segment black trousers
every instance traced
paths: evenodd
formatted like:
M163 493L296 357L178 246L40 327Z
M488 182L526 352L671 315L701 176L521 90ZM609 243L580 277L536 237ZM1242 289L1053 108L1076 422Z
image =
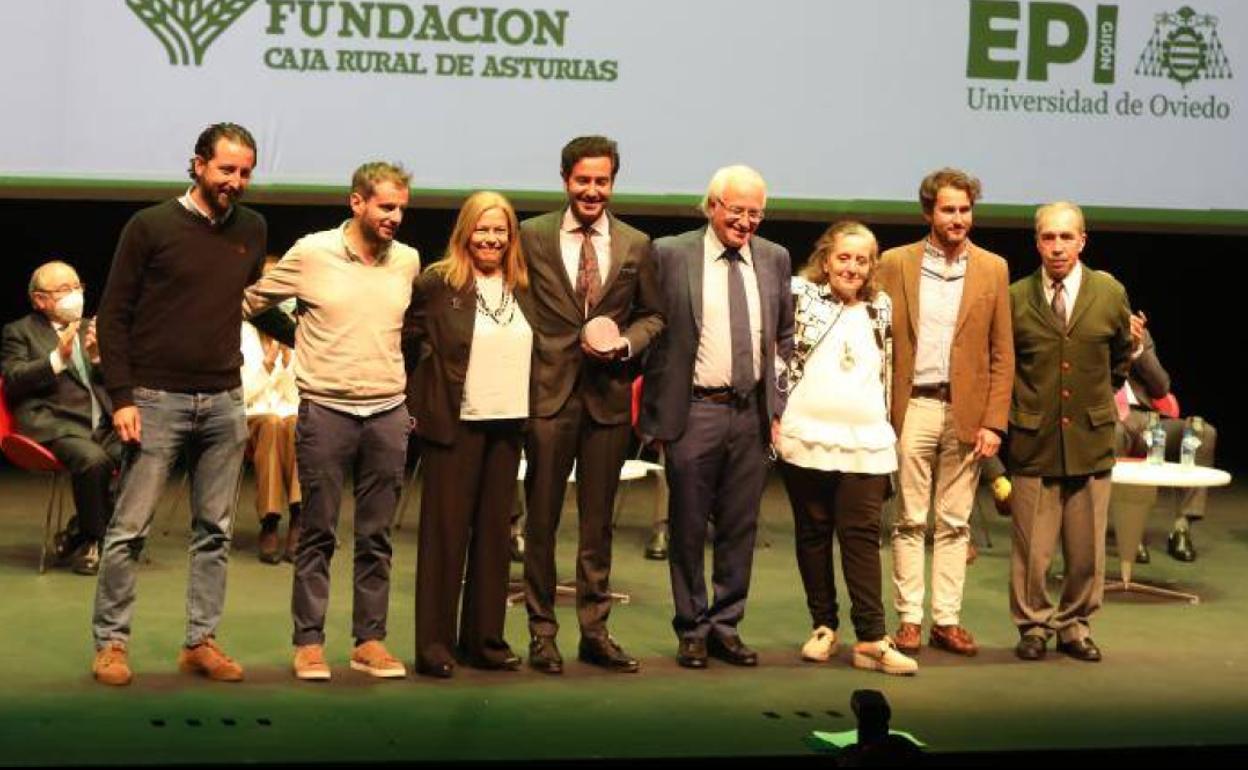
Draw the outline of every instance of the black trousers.
M882 579L879 546L881 510L888 483L887 475L817 471L781 462L780 471L793 509L797 563L804 586L813 627L824 626L836 630L839 624L833 558L833 537L840 545L842 569L851 602L851 617L858 641L876 641L886 636L881 590Z
M576 391L559 412L547 418L531 417L526 444L527 469L525 483L527 503L525 563L524 568L526 603L532 636L555 636L559 628L554 609L556 588L555 544L567 481L575 461L577 477L576 490L579 519L576 566L577 616L583 638L605 639L611 604L609 583L612 554L612 517L620 470L627 454L631 431L629 424L605 425L595 422Z
M416 631L418 663L429 665L449 664L457 652L469 661L501 663L510 651L503 637L509 569L509 516L516 497L516 478L522 443L522 421L516 420L459 421L452 446L422 443L423 475L416 584ZM460 605L461 582L463 586L462 611Z
M113 483L116 469L120 466L124 447L113 431L100 429L93 438L68 436L49 441L44 444L70 472L72 489L77 518L80 541L102 539L112 514L115 500Z

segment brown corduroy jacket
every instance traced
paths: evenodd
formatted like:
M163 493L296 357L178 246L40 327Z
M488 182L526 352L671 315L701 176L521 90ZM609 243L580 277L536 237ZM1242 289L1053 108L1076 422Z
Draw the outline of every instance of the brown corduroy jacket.
M960 441L974 444L979 428L988 428L1003 434L1007 428L1014 369L1014 353L1007 263L1002 257L970 244L964 285L951 352L950 371L950 393L955 431ZM919 322L920 270L924 247L924 240L889 250L882 255L876 279L893 300L894 359L891 422L900 437L913 383Z

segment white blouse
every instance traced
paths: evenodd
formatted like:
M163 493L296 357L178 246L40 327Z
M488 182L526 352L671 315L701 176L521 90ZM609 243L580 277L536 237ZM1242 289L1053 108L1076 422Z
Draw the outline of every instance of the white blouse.
M842 307L834 323L808 359L803 377L790 395L781 422L777 454L787 463L816 470L879 474L889 473L897 470L896 437L888 418L881 374L881 357L865 302Z
M529 417L529 385L533 334L513 295L505 293L501 274L487 277L475 277L478 299L460 416L464 420L522 419Z

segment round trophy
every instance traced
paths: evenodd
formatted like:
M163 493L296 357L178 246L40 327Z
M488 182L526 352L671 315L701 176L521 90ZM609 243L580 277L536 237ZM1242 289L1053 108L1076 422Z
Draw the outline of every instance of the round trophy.
M584 326L582 332L583 339L588 346L599 353L607 354L615 350L621 337L618 326L610 318L603 316L591 318Z

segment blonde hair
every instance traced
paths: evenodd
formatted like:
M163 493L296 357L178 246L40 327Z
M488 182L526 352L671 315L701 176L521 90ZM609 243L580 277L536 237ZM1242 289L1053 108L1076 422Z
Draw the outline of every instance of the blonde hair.
M473 282L473 269L470 248L470 239L480 217L490 209L499 209L506 215L509 231L508 244L501 263L504 284L508 290L524 289L528 287L527 267L520 243L518 220L512 204L501 194L491 191L478 191L470 195L461 206L444 257L429 269L441 272L447 285L460 292Z
M833 224L826 230L815 244L815 248L800 273L801 277L816 285L824 285L828 283L828 276L825 270L824 262L835 250L840 239L846 236L860 236L870 239L870 269L858 294L858 300L869 301L874 299L877 288L874 281L879 261L879 251L878 242L873 232L859 221L843 220Z

